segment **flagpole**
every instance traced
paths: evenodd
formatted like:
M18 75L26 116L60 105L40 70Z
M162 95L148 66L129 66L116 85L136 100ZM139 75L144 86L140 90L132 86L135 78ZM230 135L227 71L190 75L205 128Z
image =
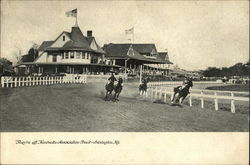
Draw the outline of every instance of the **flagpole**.
M78 27L78 19L77 21L78 14L78 10L76 13L76 25L74 26Z

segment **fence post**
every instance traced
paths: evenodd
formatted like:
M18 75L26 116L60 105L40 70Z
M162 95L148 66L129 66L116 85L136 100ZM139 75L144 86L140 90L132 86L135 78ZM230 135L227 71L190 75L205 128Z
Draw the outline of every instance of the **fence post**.
M29 77L29 86L33 85L32 84L31 77Z
M13 78L11 76L9 82L10 82L10 86L12 89L13 85Z
M235 108L234 100L233 96L234 98L234 94L235 93L231 92L232 99L231 100L231 112L234 113L235 113Z
M192 105L192 97L190 93L189 98L189 104L191 108Z
M7 77L5 77L6 86L9 87L9 81Z
M17 87L17 77L15 77L14 80L14 87Z
M24 86L28 86L28 77L25 77L25 79L24 83L25 81Z
M201 92L201 107L203 110L204 106L204 102L203 93L203 89Z
M214 92L215 97L214 102L215 100L215 110L218 111L218 105L217 92Z
M22 77L21 86L25 86L25 77Z

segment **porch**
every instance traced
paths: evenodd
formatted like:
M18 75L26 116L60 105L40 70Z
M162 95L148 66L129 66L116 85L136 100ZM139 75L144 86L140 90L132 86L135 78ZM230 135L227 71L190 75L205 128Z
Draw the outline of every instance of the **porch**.
M25 75L40 74L48 75L65 73L70 74L89 74L100 75L104 75L110 72L119 72L119 68L121 68L121 66L114 65L98 64L75 64L69 63L71 64L49 63L41 63L37 64L31 63L28 64L21 64L26 66L24 67L18 66L18 73L24 73ZM24 70L24 71L21 70L25 69Z

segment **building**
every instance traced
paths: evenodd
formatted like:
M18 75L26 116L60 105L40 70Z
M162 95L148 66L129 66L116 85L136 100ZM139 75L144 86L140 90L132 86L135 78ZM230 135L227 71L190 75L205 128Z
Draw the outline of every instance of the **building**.
M157 72L167 74L168 72L169 65L173 64L173 63L169 61L168 55L167 52L157 52L157 50L155 44L136 44L132 43L122 44L117 44L112 43L104 45L103 49L106 53L105 58L106 56L106 59L112 62L112 64L118 65L122 66L123 69L130 74L138 74L139 72L139 67L143 65L143 71L149 73L153 72Z
M28 54L23 56L17 66L20 73L23 67L25 74L34 74L32 73L43 74L67 73L74 74L104 74L112 70L117 69L121 67L111 63L105 59L105 52L97 43L94 36L92 35L92 31L87 31L87 36L85 36L77 25L72 28L71 32L63 31L55 40L51 41L45 41L39 46L38 50L32 51Z

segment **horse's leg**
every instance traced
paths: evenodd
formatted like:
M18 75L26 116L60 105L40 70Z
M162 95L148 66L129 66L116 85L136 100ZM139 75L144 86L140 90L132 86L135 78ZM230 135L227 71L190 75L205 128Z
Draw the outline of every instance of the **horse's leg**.
M108 95L108 91L106 89L106 94L105 98L107 101Z
M171 102L175 101L174 100L174 98L176 94L176 92L174 92L171 96Z
M184 99L184 97L180 97L179 100L179 104L183 104L182 103Z
M117 95L116 99L119 101L119 98L118 100L119 96L119 94L122 92L118 92Z
M180 98L180 94L177 92L176 92L173 97L172 103L178 103Z
M180 104L182 104L187 95L183 96L182 96L179 101Z
M118 98L119 92L115 92L115 96L114 99L117 100L118 100Z

